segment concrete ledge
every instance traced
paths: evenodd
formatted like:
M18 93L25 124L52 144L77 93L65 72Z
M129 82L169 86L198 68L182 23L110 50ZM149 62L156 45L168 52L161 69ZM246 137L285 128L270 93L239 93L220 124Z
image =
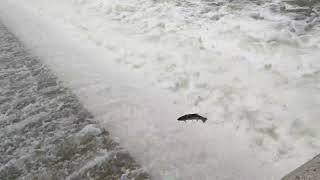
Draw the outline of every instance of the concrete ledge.
M283 180L320 180L320 155L319 155L314 158L290 173L286 176L281 179Z

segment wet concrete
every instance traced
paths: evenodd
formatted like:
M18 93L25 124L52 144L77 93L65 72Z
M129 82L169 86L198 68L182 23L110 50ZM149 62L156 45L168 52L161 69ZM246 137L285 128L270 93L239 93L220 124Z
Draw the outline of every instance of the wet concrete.
M303 165L292 172L283 178L281 179L284 180L320 180L320 155L317 156Z
M138 165L128 152L123 149L113 140L109 133L94 123L94 117L79 102L77 98L73 95L71 91L63 87L57 78L48 69L29 53L25 49L21 43L0 23L0 140L0 180L19 179L29 180L42 179L48 180L75 179L97 179L101 180L126 179L134 179L138 180L149 179L149 175Z

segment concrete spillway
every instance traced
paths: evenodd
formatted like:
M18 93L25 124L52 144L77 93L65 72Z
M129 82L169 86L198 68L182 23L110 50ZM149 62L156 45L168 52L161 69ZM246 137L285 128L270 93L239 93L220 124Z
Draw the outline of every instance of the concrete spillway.
M282 180L319 180L320 178L320 155L319 155L314 158L301 166L284 177Z

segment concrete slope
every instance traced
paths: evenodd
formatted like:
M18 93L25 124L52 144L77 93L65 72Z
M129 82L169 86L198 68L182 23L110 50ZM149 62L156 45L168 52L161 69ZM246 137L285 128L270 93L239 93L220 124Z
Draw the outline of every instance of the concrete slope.
M320 180L320 155L319 155L314 158L298 168L283 178L281 179L284 180Z

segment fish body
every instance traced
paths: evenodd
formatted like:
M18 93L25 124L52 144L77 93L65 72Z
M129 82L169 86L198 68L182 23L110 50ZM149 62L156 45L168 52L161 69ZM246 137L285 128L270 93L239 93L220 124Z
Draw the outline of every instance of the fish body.
M208 119L204 117L199 115L200 114L187 114L185 115L184 115L178 118L177 120L180 121L185 121L185 122L189 120L197 120L195 121L201 120L204 124L207 120Z

